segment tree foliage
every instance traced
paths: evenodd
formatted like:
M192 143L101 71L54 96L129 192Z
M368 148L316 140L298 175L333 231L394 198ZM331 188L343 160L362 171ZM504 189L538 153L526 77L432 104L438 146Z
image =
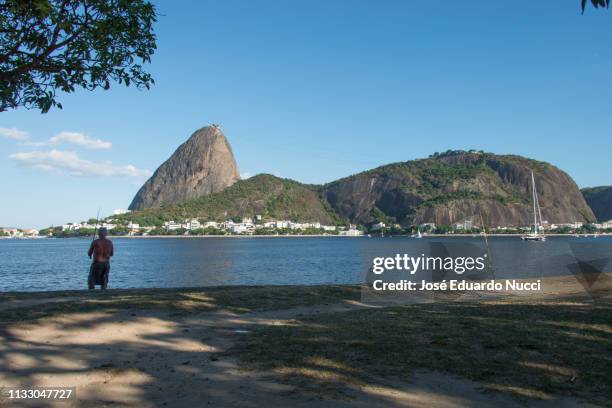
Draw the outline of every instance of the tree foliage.
M0 0L0 112L21 106L31 109L39 109L45 114L52 106L63 107L56 99L57 90L69 93L79 87L89 90L100 88L108 89L111 82L148 89L154 82L150 74L145 71L142 65L149 62L156 48L156 38L152 28L156 18L155 8L150 2L142 0Z
M610 4L610 0L590 0L591 4L596 8L600 7L604 8L608 8ZM582 13L583 11L583 14L587 4L587 0L582 0L581 6L582 8Z

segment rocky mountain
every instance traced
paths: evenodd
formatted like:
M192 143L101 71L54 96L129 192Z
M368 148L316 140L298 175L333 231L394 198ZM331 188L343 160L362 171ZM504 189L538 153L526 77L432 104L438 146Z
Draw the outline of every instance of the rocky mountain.
M612 186L602 186L600 187L584 188L582 192L585 199L588 204L593 211L596 217L599 222L604 222L612 219Z
M369 224L379 220L394 221L406 226L427 222L445 225L471 220L478 226L482 220L486 226L522 226L531 224L533 217L531 202L530 171L534 171L543 219L553 223L594 220L594 216L575 183L566 173L549 164L517 156L501 155L479 152L449 151L429 158L387 165L330 183L322 187L322 194L339 216L361 224Z
M264 218L287 219L298 221L347 222L367 225L379 221L407 226L428 222L445 225L471 220L474 225L501 226L524 226L532 224L531 172L534 172L543 218L550 223L583 222L595 221L595 217L574 181L564 172L550 164L518 156L469 151L449 151L423 159L390 164L341 179L322 186L312 186L264 174L232 184L238 179L237 168L227 140L218 128L208 127L199 130L166 161L140 190L129 208L136 209L155 207L127 215L130 220L147 225L159 225L164 221L195 217L217 221L261 214Z
M129 206L129 210L138 210L186 201L220 191L238 181L240 177L230 144L217 126L208 126L198 130L184 143L158 168L152 176L140 189Z
M318 221L325 224L337 224L339 220L336 214L320 196L316 186L305 185L292 180L284 179L266 174L260 174L245 180L241 180L221 191L180 203L167 205L156 208L151 208L114 217L146 225L160 225L165 221L172 220L176 221L194 217L212 221L222 221L260 215L265 219L278 219L306 221L314 222Z

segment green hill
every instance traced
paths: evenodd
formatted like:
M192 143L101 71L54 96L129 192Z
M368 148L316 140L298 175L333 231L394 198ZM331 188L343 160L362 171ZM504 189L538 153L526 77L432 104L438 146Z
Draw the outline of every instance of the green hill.
M245 180L241 180L219 192L208 195L181 203L152 208L112 217L117 220L130 221L141 225L158 226L169 220L181 221L187 218L196 218L213 221L224 221L228 219L237 219L259 215L264 219L288 220L306 222L320 222L328 225L339 224L341 220L321 197L317 187L303 184L288 179L284 179L267 174L260 174Z
M179 221L194 217L206 220L222 221L260 215L265 219L283 219L306 222L318 221L325 224L353 223L367 225L380 221L408 226L431 222L441 225L449 225L470 220L475 225L500 226L528 226L533 220L531 197L531 172L534 172L543 219L551 223L561 223L594 221L595 217L575 183L566 173L550 164L518 156L469 151L448 151L422 159L390 164L338 180L323 186L307 185L265 174L242 180L219 192L181 203L137 211L114 218L150 226L158 226L169 220Z
M603 222L610 220L612 220L612 186L599 186L601 187L583 188L582 192L587 202L593 211L598 221Z
M340 216L360 224L368 224L376 221L397 222L403 225L414 225L430 221L442 226L470 220L476 225L499 226L522 226L529 225L533 216L531 204L531 171L534 171L543 218L551 223L559 223L592 220L594 217L575 183L567 174L550 164L512 155L502 155L473 151L449 151L422 159L390 164L341 179L324 186L323 195Z

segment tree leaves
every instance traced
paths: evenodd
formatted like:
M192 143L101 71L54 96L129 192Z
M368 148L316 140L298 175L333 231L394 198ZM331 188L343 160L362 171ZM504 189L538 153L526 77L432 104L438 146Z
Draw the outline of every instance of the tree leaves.
M591 4L596 8L600 7L604 8L608 8L610 4L610 0L590 0ZM582 7L582 13L584 13L587 2L587 0L582 0L581 9Z
M6 0L0 3L0 112L21 106L31 109L39 109L44 113L53 107L62 108L56 99L57 91L72 92L79 87L89 90L98 88L109 89L112 82L148 89L153 82L151 75L144 70L143 64L149 63L156 48L156 39L153 28L156 18L155 8L149 1L140 0Z

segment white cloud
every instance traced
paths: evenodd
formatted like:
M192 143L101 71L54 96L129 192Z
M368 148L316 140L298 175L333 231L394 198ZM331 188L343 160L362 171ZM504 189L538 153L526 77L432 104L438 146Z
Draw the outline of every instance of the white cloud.
M44 142L28 142L25 144L32 146L48 146L46 145L55 146L64 143L74 144L89 149L111 149L113 143L93 138L83 133L63 131Z
M86 148L93 149L111 149L113 143L99 139L95 139L89 136L82 133L74 132L65 132L65 131L54 136L49 139L49 144L56 145L62 143L70 143L78 145Z
M10 138L8 139L18 140L20 141L27 140L29 137L28 133L26 132L13 127L14 128L4 128L0 127L0 136Z
M130 164L126 165L116 165L109 162L95 162L80 158L75 152L56 150L55 149L45 152L37 151L16 153L9 156L10 158L35 169L48 172L55 171L65 173L74 176L78 176L89 177L93 176L110 177L116 176L125 177L138 177L149 176L151 171L139 169Z
M45 141L31 141L28 133L16 128L0 128L0 136L9 138L15 140L24 142L25 145L32 146L55 146L66 143L75 145L89 149L112 149L112 142L102 140L91 137L83 133L75 132L63 131Z
M243 172L245 173L240 173L240 179L244 180L249 178L252 177L252 174L248 172Z

